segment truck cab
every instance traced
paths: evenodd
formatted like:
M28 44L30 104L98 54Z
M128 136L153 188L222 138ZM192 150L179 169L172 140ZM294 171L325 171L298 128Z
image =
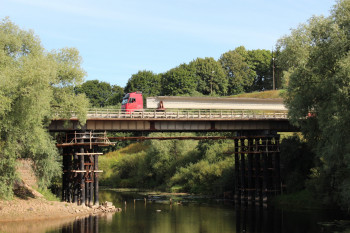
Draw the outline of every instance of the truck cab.
M142 92L133 92L131 93L127 93L123 98L121 107L122 111L128 112L130 113L136 111L143 111L143 101Z

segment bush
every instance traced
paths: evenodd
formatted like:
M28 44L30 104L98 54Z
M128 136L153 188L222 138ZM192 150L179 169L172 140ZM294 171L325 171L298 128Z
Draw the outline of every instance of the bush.
M151 140L143 143L135 143L117 151L109 153L105 156L101 157L100 166L104 171L101 177L101 185L106 185L111 187L134 188L149 188L179 192L183 191L187 192L207 194L221 194L225 191L232 190L234 179L234 156L226 153L229 149L231 142L226 140L213 141L211 140L204 140L200 142L192 140L169 140L165 141L157 140ZM183 133L170 133L162 136L193 136L193 134ZM152 133L150 136L157 137L159 133Z

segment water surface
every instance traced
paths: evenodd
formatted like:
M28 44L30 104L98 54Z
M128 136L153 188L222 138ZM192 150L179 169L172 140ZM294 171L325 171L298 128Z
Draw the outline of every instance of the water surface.
M145 202L143 195L135 193L122 193L114 191L100 191L100 201L112 201L116 207L120 207L124 210L118 213L114 213L73 220L68 223L66 222L58 226L51 226L42 232L83 232L108 233L112 232L129 233L199 233L229 233L247 232L256 233L298 233L341 232L345 232L346 227L339 227L340 225L345 226L349 225L349 222L345 221L334 222L334 220L343 220L347 218L342 212L323 211L301 211L279 210L271 208L254 207L246 208L235 206L232 201L216 200L190 199L174 200L170 206L169 197L149 196Z

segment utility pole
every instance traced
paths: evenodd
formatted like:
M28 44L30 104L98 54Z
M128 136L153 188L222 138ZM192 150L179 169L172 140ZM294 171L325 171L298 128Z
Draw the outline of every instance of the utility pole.
M211 89L210 94L212 97L212 90L213 82L213 78L215 71L212 71L211 80Z
M272 49L272 71L273 81L273 85L272 89L275 90L276 89L275 84L275 61L273 51Z

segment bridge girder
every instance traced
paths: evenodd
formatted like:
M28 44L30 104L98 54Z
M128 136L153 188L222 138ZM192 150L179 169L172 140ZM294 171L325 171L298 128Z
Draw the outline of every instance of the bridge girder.
M78 121L74 119L65 124L63 120L53 120L49 127L49 131L73 131L78 130L109 131L122 131L126 132L131 131L168 132L210 132L245 131L257 131L266 130L284 132L290 132L299 131L291 125L287 119L234 119L226 120L185 119L118 119L94 118L87 120L86 125L80 127Z

